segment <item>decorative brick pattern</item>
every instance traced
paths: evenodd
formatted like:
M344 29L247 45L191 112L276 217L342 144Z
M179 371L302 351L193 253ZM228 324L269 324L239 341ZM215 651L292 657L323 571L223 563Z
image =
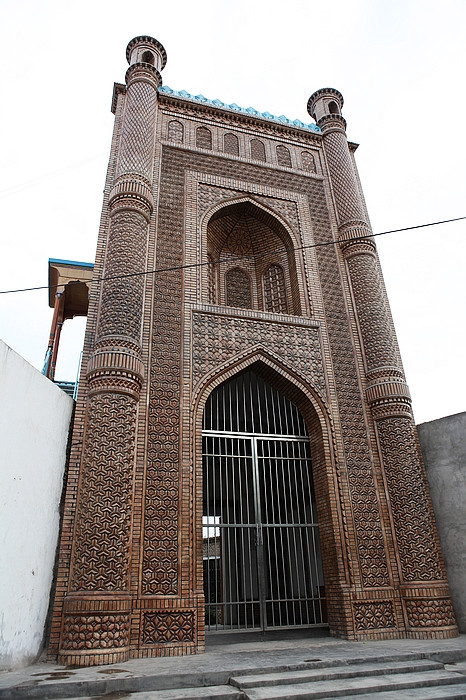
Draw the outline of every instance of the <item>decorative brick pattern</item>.
M325 384L320 347L319 333L317 329L290 324L284 325L257 320L204 313L193 313L193 370L196 379L200 379L212 369L232 359L242 350L257 346L261 339L265 351L272 353L299 373L323 395L325 391Z
M81 495L78 506L72 585L72 590L109 591L128 588L129 554L127 546L131 524L132 482L134 447L132 432L135 428L136 414L136 402L123 394L98 394L90 398L88 413L88 430L81 472Z
M212 134L210 130L205 127L198 127L196 131L196 146L203 149L212 150Z
M315 173L316 169L315 159L313 154L307 151L302 151L301 156L302 168L310 172Z
M143 616L143 623L142 640L143 644L169 644L174 642L181 643L194 641L195 636L194 627L194 613L191 611L168 611L145 612Z
M336 382L342 437L344 447L347 476L349 484L357 546L363 585L370 587L384 586L389 584L389 575L379 509L366 426L358 383L353 349L350 336L347 317L340 285L334 274L336 264L334 251L326 247L317 249L325 306L327 313L327 323L331 345L332 359ZM323 219L316 221L316 242L328 240ZM325 217L324 208L320 216Z
M385 366L397 367L399 363L395 336L392 330L390 313L387 304L387 299L382 280L379 272L377 260L373 254L363 254L351 257L348 261L351 279L362 336L364 340L364 347L368 371Z
M227 271L225 276L226 294L226 302L228 306L246 308L252 308L251 281L249 276L243 269L236 267Z
M110 277L123 276L118 279L110 279L103 282L102 303L102 308L99 321L99 336L112 335L126 336L138 340L141 324L141 313L134 313L134 309L142 309L142 302L144 286L144 277L138 273L144 272L146 250L147 222L143 216L131 211L120 211L113 217L109 237L108 254L106 264L107 275ZM135 272L136 276L124 277Z
M129 646L129 616L124 614L117 614L107 615L65 615L63 623L62 646L62 651L83 651L88 650L121 648Z
M356 183L353 169L345 134L339 131L333 131L325 136L325 149L328 161L336 198L340 225L348 221L363 219L362 209L362 205Z
M441 561L432 510L425 477L422 473L419 454L414 434L415 427L413 421L407 418L399 417L380 420L377 425L383 457L398 548L404 581L445 580L445 572Z
M147 431L147 458L145 484L144 527L142 570L142 590L145 595L172 595L177 593L179 585L178 574L179 471L180 376L181 320L182 296L181 277L167 271L154 276L153 313L153 328L151 356L148 424ZM183 192L175 178L176 170L172 171L171 161L167 158L162 167L162 181L165 186L160 196L157 267L167 268L182 264Z
M208 297L209 303L216 304L217 302L217 273L215 264L212 256L208 253Z
M239 144L238 139L236 135L232 133L225 133L224 136L224 152L233 155L239 155Z
M288 309L286 296L285 279L283 269L280 265L273 264L268 267L263 276L264 298L264 305L266 311L278 313L287 313Z
M422 600L410 600L406 601L406 609L410 626L416 628L438 627L455 625L455 619L453 607L449 597L444 599Z
M157 96L156 89L147 82L140 81L132 83L127 92L125 109L117 169L117 177L126 173L140 174L146 181L150 182L152 177L153 139L153 127L155 115Z
M176 120L171 120L168 125L168 140L173 141L177 143L182 144L184 139L184 127L182 123Z
M201 513L202 469L199 446L203 404L212 386L255 362L273 386L295 400L309 427L330 626L333 634L354 638L394 636L450 636L455 633L454 618L410 410L410 404L373 239L357 240L370 230L341 115L325 113L319 100L329 92L338 112L343 100L337 91L321 91L310 100L320 116L321 134L224 110L156 91L161 77L152 65L135 63L127 71L127 87L117 86L114 102L116 120L95 269L96 278L135 274L93 285L69 473L50 648L65 663L88 665L145 656L189 654L203 648ZM161 67L163 47L147 37L134 40L131 45L156 52ZM153 267L162 270L153 275L138 275Z
M389 585L389 576L385 548L385 541L380 519L379 507L365 420L357 376L352 342L342 289L335 271L338 267L335 252L327 247L318 247L317 252L327 325L331 344L333 369L335 376L345 457L345 464L354 512L354 524L357 540L358 556L363 584L369 587ZM327 207L320 183L307 184L294 179L289 186L308 193L316 243L329 241L329 224ZM231 190L201 185L199 189L199 203L202 208L211 207L220 198L231 199L235 193ZM288 217L296 220L296 225L299 230L295 204L256 194L254 199L267 202L268 207L272 207L286 212ZM270 182L277 186L282 184L282 177L270 175ZM264 182L264 173L260 177Z
M250 143L251 159L261 161L266 161L266 157L264 143L258 139L252 139Z
M282 166L291 168L292 166L291 157L290 152L288 148L282 145L276 145L277 160L278 164Z
M396 624L392 601L378 601L374 602L353 603L353 606L356 628L359 631L388 628L395 628Z

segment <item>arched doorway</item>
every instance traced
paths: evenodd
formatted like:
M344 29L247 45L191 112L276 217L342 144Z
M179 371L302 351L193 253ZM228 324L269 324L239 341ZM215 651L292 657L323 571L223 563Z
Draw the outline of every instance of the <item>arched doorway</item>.
M250 368L221 384L210 395L204 409L203 432L203 565L206 608L206 631L223 631L318 626L326 624L326 607L309 440L305 422L297 407Z

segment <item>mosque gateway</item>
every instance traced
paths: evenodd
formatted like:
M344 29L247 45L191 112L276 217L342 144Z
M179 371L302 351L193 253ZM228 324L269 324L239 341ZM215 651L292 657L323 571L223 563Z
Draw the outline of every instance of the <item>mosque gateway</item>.
M89 306L88 321L69 468L49 654L61 663L87 665L117 662L132 658L202 652L206 633L300 627L328 626L333 635L351 640L455 637L457 630L400 355L354 159L355 144L347 141L341 93L331 88L315 91L308 103L311 125L172 90L161 83L167 52L157 40L143 36L128 43L126 84L115 84L112 107L115 122Z

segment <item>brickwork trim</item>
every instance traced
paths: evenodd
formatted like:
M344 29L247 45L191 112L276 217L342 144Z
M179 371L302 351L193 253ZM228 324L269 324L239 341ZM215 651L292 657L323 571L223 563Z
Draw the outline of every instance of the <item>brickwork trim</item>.
M204 124L223 125L231 125L232 123L249 127L255 134L259 133L282 134L306 143L321 143L322 137L320 133L302 130L298 127L294 128L287 125L282 125L261 118L224 110L197 102L183 100L178 97L168 95L162 91L158 93L159 105L171 113L177 113L183 116L188 115L195 118L199 114L198 120Z

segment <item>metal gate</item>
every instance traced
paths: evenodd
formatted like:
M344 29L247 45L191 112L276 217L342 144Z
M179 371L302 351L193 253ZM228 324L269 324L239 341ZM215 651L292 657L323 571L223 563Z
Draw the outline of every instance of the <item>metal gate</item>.
M326 610L308 435L302 416L291 402L252 372L246 372L221 385L211 394L204 413L203 446L203 546L204 588L206 603L206 629L221 631L321 625L326 623Z

